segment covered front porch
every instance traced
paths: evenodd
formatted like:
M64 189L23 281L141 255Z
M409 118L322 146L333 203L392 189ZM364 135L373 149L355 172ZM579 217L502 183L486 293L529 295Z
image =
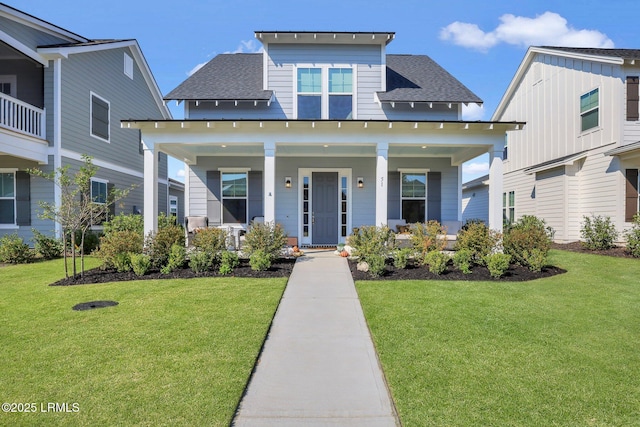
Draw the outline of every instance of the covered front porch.
M183 120L169 121L124 121L122 126L141 129L145 155L145 232L156 231L157 204L154 199L157 185L157 155L161 151L184 161L187 166L185 182L185 214L189 216L207 216L210 225L245 227L255 217L263 217L266 222L278 222L303 245L327 245L343 243L354 227L365 225L387 225L389 220L461 222L462 163L488 152L491 158L490 175L490 227L502 229L502 156L505 131L521 128L521 123L398 121Z

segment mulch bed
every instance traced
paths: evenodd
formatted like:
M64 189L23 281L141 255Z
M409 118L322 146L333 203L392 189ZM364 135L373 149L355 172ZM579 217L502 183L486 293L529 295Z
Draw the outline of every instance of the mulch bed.
M143 276L138 276L131 272L118 272L114 270L104 270L97 268L85 271L83 277L63 279L51 284L50 286L63 286L104 283L111 282L137 280L166 279L183 279L199 277L237 277L260 278L274 278L289 277L292 271L296 259L280 259L273 263L271 267L265 271L255 271L251 269L248 260L240 259L240 265L229 275L225 276L221 275L216 271L210 271L199 274L195 274L190 268L186 268L177 270L170 274L163 274L155 269Z

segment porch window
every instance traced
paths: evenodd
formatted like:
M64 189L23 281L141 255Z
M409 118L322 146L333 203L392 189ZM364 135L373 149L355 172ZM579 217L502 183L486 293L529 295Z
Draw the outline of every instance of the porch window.
M402 173L401 179L402 217L408 223L425 222L426 212L426 173Z
M329 71L329 120L349 119L352 118L352 69L348 68L331 68Z
M0 174L0 224L15 224L15 196L16 192L15 187L15 172L4 172Z
M595 89L580 97L581 131L585 131L598 126L599 124L599 89Z
M246 172L224 172L221 174L222 198L222 219L224 224L238 223L243 224L247 223L247 192L248 177Z
M511 191L507 193L503 193L503 224L507 225L513 223L515 220L515 191Z
M322 73L320 68L299 68L297 77L298 105L298 119L320 119L322 116Z
M91 96L91 135L98 138L109 142L110 132L109 134L110 120L110 105L108 101L92 93Z

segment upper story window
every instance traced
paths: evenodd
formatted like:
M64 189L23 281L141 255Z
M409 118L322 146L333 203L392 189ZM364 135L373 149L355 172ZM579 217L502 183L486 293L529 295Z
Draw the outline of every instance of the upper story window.
M328 119L332 120L351 119L353 115L353 70L349 68L306 68L302 67L297 69L297 119Z
M581 131L585 131L593 128L599 126L599 89L595 89L580 97Z
M109 142L110 131L110 106L109 102L93 93L91 93L91 135L103 140Z

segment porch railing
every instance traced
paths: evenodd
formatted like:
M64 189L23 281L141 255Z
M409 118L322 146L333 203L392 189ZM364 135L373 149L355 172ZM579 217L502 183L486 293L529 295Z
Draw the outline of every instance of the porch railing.
M45 110L36 107L7 95L0 93L0 127L8 129L39 138L45 139L45 118L46 120Z

